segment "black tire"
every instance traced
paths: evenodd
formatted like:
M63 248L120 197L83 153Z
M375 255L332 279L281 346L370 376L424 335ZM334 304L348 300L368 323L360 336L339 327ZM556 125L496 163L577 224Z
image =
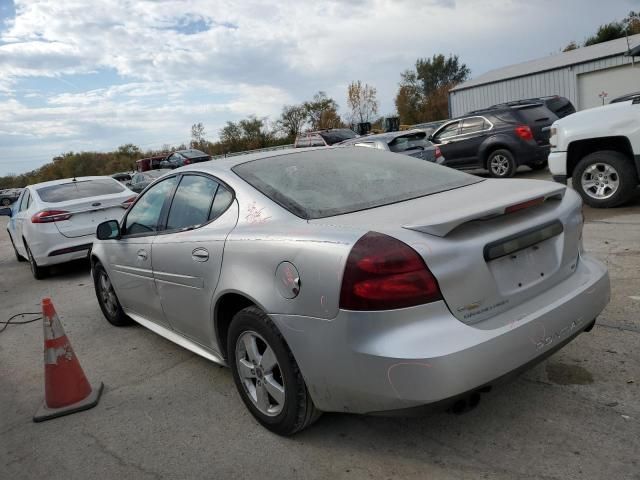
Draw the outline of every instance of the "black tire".
M19 262L24 262L28 260L26 259L19 254L16 247L14 242L10 234L9 233L9 237L16 257L16 260Z
M12 202L11 201L9 198L4 198L0 200L0 205L4 207L11 205Z
M581 159L573 170L572 179L573 187L581 196L584 202L592 207L599 208L612 208L623 204L631 199L638 184L638 175L630 158L619 152L603 150L592 153ZM588 187L589 179L595 180L598 186ZM617 181L618 183L615 190L610 187ZM604 186L605 189L598 194L599 188Z
M499 178L507 178L512 177L516 174L517 166L514 156L509 150L503 149L499 149L491 152L488 157L486 167L492 177Z
M241 398L254 417L266 428L280 435L292 435L309 426L318 419L321 413L313 403L296 361L281 334L269 317L257 307L252 306L239 311L232 319L227 340L228 364L230 365L235 383ZM261 337L263 349L260 353L260 344L257 349L261 355L269 348L273 349L277 363L278 375L282 382L284 390L284 402L279 413L271 416L265 414L258 409L238 371L238 352L235 347L240 345L239 340L243 335L251 335L256 333ZM256 381L259 385L258 378L267 378L257 374L256 367Z
M121 306L106 271L100 262L96 262L92 269L95 293L101 310L107 321L111 324L118 327L122 327L130 325L134 323L132 319L126 315ZM108 282L108 289L109 287L113 296L112 301L107 301L102 282L103 274Z
M24 244L27 252L29 264L30 264L31 271L35 279L41 280L47 277L49 272L48 268L44 267L38 266L36 261L31 252L26 242Z
M542 162L541 163L528 165L532 170L537 171L543 170L547 168L548 164L548 163L546 160Z

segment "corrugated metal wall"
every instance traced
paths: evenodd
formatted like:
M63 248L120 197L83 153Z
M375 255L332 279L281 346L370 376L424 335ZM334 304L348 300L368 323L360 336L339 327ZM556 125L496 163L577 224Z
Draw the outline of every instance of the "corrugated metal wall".
M452 92L449 95L449 105L452 118L466 113L470 111L488 107L498 103L541 96L554 95L560 95L568 98L578 109L577 75L597 70L605 69L631 63L631 59L622 55L616 56L572 66L494 83Z

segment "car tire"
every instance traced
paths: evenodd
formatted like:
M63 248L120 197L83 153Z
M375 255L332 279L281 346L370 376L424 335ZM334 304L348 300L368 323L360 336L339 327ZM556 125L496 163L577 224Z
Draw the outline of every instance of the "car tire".
M27 253L28 257L28 261L30 265L31 271L35 279L41 280L47 277L49 271L47 267L38 266L36 261L32 254L32 253L29 247L26 243L24 243Z
M104 316L109 323L118 327L122 327L130 325L134 323L132 319L126 315L121 306L112 285L108 275L100 262L96 262L92 269L95 290L97 299L101 310Z
M487 160L487 169L493 178L506 178L513 177L517 169L517 165L514 156L509 150L503 149L498 149L491 152Z
M231 368L235 384L243 401L251 413L264 427L280 435L291 435L304 429L317 420L321 414L312 401L297 363L280 332L268 316L257 307L252 306L239 311L232 319L227 340L228 363Z
M11 201L9 198L2 198L4 199L0 200L0 205L4 207L11 205L12 202Z
M548 167L548 163L546 160L542 162L541 163L528 165L532 170L537 171L543 170L547 168Z
M638 175L629 158L620 152L603 150L592 153L581 159L573 170L572 179L573 187L581 196L584 202L595 208L609 208L618 206L625 203L631 199L638 184Z
M9 233L9 238L11 242L15 255L17 261L19 262L23 262L27 261L25 258L20 255L10 234Z

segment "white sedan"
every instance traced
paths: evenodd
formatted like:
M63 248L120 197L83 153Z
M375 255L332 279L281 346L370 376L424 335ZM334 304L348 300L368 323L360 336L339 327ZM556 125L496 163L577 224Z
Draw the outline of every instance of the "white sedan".
M51 181L27 186L12 207L0 209L0 215L10 216L7 229L18 261L28 260L35 278L40 279L46 276L48 266L78 259L86 258L94 240L97 224L107 220L119 220L132 201L136 198L136 194L111 177L101 176L93 176Z

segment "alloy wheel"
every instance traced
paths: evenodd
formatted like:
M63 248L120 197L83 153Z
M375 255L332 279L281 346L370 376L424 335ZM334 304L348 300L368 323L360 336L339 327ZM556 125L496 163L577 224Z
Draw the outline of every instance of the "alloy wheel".
M592 198L599 200L604 200L613 196L618 190L620 183L620 179L617 170L607 163L598 162L587 167L584 171L581 177L581 185L584 192Z
M276 416L282 412L285 401L285 387L282 373L274 351L264 338L255 331L245 331L238 338L235 349L235 358L238 374L246 393L256 408L266 416Z
M11 202L9 199L5 198L4 200L3 198L1 202L0 202L2 206L8 206L12 203Z
M99 276L100 294L105 308L111 317L113 317L117 314L118 304L117 299L112 285L105 271L100 271Z
M508 172L509 168L509 159L503 155L499 154L492 157L490 164L491 171L497 176L504 176Z

